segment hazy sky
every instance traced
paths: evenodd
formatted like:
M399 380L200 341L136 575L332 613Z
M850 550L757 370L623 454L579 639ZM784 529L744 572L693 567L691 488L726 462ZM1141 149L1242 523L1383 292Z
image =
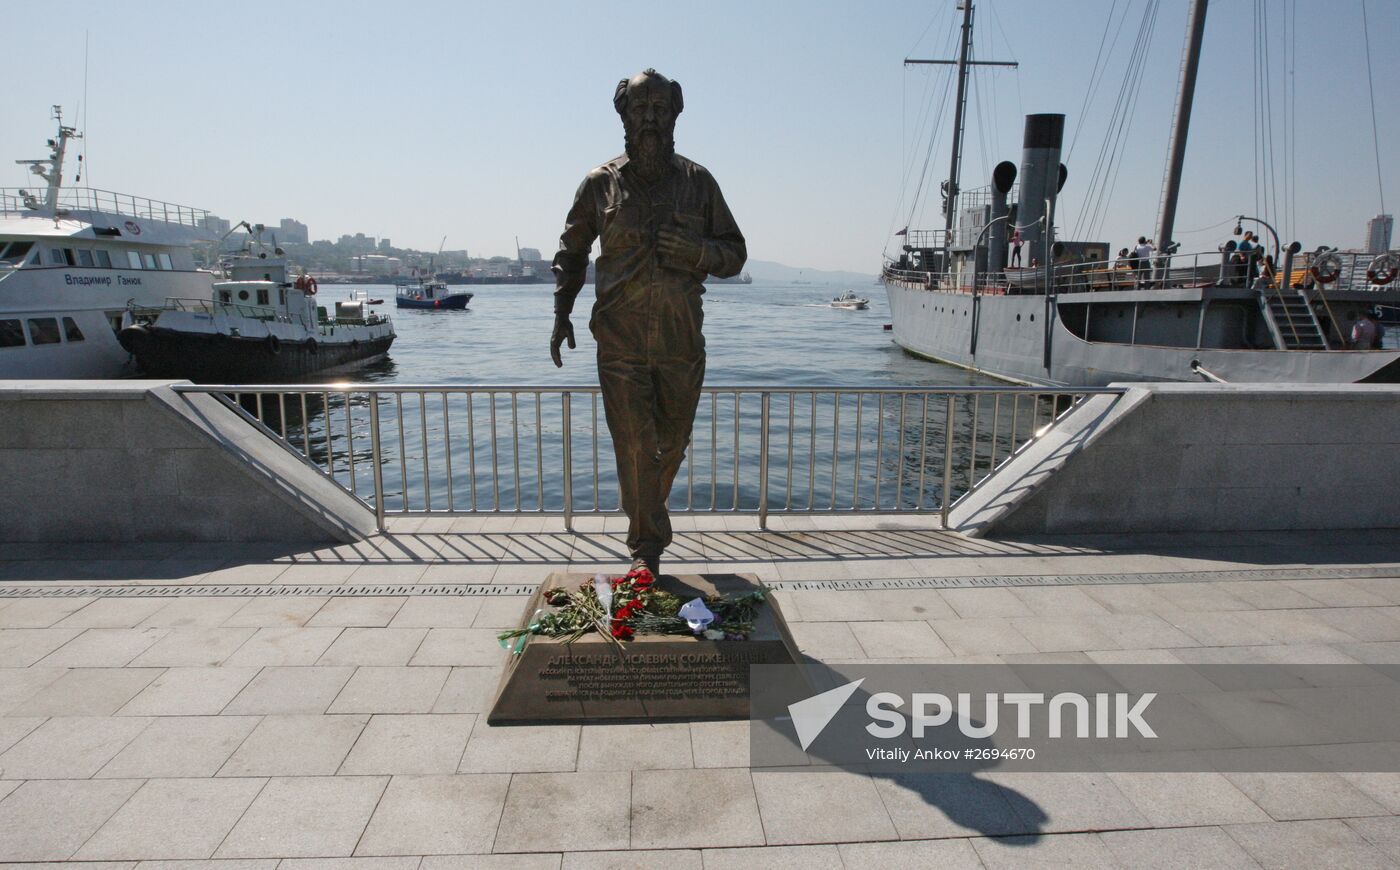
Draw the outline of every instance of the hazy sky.
M919 122L944 85L944 67L903 67L902 58L952 51L954 0L627 2L182 2L50 2L24 42L28 55L8 65L6 122L0 129L0 186L31 184L13 159L41 157L51 102L77 113L84 89L84 30L89 34L87 185L204 207L234 221L303 220L317 239L358 231L422 249L467 248L475 255L514 254L514 237L551 255L574 190L588 169L622 150L622 130L609 101L617 80L650 65L683 83L687 105L677 127L678 149L715 173L756 257L816 268L876 272L892 231L905 224L909 192L929 142ZM1270 143L1256 123L1256 30L1266 20L1277 205L1269 213L1286 224L1285 138L1293 141L1295 222L1278 229L1308 246L1360 244L1366 220L1380 210L1359 0L1213 0L1177 227L1199 229L1263 208L1254 178ZM1090 213L1085 200L1148 0L979 0L976 56L1020 61L1019 71L978 72L969 115L963 188L985 184L992 163L1018 159L1024 113L1062 111L1075 146L1058 222L1065 233ZM1132 120L1098 236L1118 246L1153 231L1185 27L1186 0L1160 0ZM1367 0L1387 210L1400 205L1400 115L1395 110L1400 74L1400 1ZM1214 248L1229 226L1179 236L1188 250ZM932 190L947 173L947 130L932 156ZM1108 20L1103 80L1081 114ZM1286 137L1283 112L1294 43L1292 137ZM940 225L936 193L915 226Z

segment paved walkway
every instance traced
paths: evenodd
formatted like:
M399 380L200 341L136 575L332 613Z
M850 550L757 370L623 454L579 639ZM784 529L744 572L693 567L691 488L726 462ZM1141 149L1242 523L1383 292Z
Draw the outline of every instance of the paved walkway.
M483 719L504 657L494 634L519 619L525 589L551 570L617 570L624 557L613 519L588 518L580 535L565 535L556 520L524 518L409 521L364 544L311 550L282 546L0 544L0 862L113 862L206 861L228 868L321 866L295 859L360 858L362 867L667 868L934 866L1302 867L1400 865L1400 774L1037 774L998 770L908 787L897 779L849 773L793 774L749 770L746 722L489 728ZM917 527L908 520L780 518L763 534L746 517L684 520L667 572L747 571L773 582L804 654L827 663L871 661L1324 662L1395 663L1400 660L1400 534L1173 536L986 542ZM439 594L465 583L488 595Z

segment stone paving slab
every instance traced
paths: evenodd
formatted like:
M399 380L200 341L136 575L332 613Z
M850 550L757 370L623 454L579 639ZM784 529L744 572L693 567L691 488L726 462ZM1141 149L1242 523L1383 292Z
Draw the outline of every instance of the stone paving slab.
M549 517L472 518L397 524L392 535L342 547L30 546L0 548L0 864L78 860L88 867L356 868L365 870L421 868L1002 866L1227 867L1400 866L1400 774L1032 774L1003 769L975 775L882 776L749 770L747 722L490 727L483 721L504 660L494 634L520 617L525 587L552 569L611 570L624 551L614 517L589 517L580 535L567 535ZM677 555L713 570L747 570L808 585L777 592L802 652L826 663L883 661L1171 663L1176 662L1400 662L1400 534L1091 537L1016 541L966 540L897 516L883 529L864 518L774 518L774 532L755 532L746 517L679 517ZM105 594L169 585L220 594L144 598ZM43 597L67 584L82 586L81 595ZM397 584L431 594L385 593ZM462 584L480 594L448 594Z

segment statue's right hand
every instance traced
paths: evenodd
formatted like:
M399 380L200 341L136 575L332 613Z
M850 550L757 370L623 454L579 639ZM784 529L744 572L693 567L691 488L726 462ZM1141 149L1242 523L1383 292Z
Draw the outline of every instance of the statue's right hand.
M563 363L560 351L562 345L566 340L570 349L576 349L576 342L573 328L567 315L558 314L556 316L551 338L550 348L552 360L557 367L562 367Z

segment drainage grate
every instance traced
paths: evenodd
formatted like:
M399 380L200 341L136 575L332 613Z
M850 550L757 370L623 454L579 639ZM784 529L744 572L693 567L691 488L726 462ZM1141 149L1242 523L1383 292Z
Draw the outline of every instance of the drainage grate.
M1400 577L1400 566L1347 568L1343 567L1293 568L1151 573L1053 574L775 581L768 584L774 591L839 591L1015 587L1168 583L1195 583L1246 580L1264 581ZM42 597L136 597L159 598L186 597L281 597L314 596L342 597L421 596L496 597L530 595L537 589L536 584L461 584L251 585L177 584L133 585L120 583L75 585L33 581L26 583L0 583L0 599Z

